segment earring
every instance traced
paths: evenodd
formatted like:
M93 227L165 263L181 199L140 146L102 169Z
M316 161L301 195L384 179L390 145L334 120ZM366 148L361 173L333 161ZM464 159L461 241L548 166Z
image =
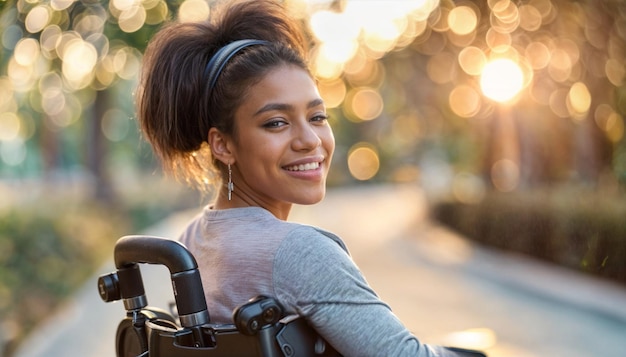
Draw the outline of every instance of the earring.
M228 181L227 185L228 193L228 199L230 202L232 197L232 193L234 190L234 185L232 181L232 174L231 165L229 162L228 167Z

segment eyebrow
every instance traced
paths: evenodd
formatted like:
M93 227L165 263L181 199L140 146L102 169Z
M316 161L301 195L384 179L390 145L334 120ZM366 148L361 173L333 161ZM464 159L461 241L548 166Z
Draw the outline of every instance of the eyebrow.
M279 111L290 111L294 110L294 106L289 104L279 103L269 103L264 106L255 112L254 117L265 112L276 110ZM323 100L321 98L317 98L307 103L307 109L309 109L323 104Z

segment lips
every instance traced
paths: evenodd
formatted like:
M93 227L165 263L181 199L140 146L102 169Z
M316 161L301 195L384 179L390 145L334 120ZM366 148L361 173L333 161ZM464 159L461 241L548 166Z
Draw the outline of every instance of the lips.
M290 171L306 171L315 170L319 168L320 166L320 162L313 162L309 163L296 165L293 165L284 167L285 170Z

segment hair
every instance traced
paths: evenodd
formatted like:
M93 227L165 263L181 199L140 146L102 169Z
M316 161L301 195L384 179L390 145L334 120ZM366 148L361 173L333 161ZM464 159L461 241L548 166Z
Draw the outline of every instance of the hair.
M137 106L140 129L161 161L165 171L202 190L206 190L222 178L224 169L212 156L207 143L209 129L214 127L236 139L234 123L234 113L241 103L248 88L259 81L272 69L285 64L295 65L310 73L306 62L307 46L301 26L290 17L281 5L272 1L258 1L251 0L233 3L206 22L190 23L171 22L165 25L152 39L146 48L137 94ZM234 41L243 39L265 40L268 44L250 46L238 52L226 63L212 91L209 92L205 69L212 56L222 47Z

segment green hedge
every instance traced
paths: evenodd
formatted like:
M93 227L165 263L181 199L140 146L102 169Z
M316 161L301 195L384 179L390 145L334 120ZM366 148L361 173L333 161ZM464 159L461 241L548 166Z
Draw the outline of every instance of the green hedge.
M95 204L79 204L68 209L59 203L49 205L42 202L42 205L14 208L0 214L0 314L4 332L2 337L5 351L9 355L17 342L40 321L46 318L63 299L85 281L104 260L105 254L122 232L131 227L130 222L123 216Z
M65 299L90 278L106 259L111 258L114 244L119 237L130 234L137 234L144 228L177 211L200 205L201 201L195 192L162 185L144 182L139 192L120 192L121 199L111 203L99 202L86 197L50 193L49 197L39 199L35 202L20 203L0 210L0 355L10 356L18 343L40 322L46 318Z
M473 240L491 246L528 255L581 271L621 282L626 284L626 198L622 195L609 195L577 190L564 190L562 191L543 191L508 193L489 193L479 204L465 204L457 202L442 202L433 206L433 214L435 219Z

